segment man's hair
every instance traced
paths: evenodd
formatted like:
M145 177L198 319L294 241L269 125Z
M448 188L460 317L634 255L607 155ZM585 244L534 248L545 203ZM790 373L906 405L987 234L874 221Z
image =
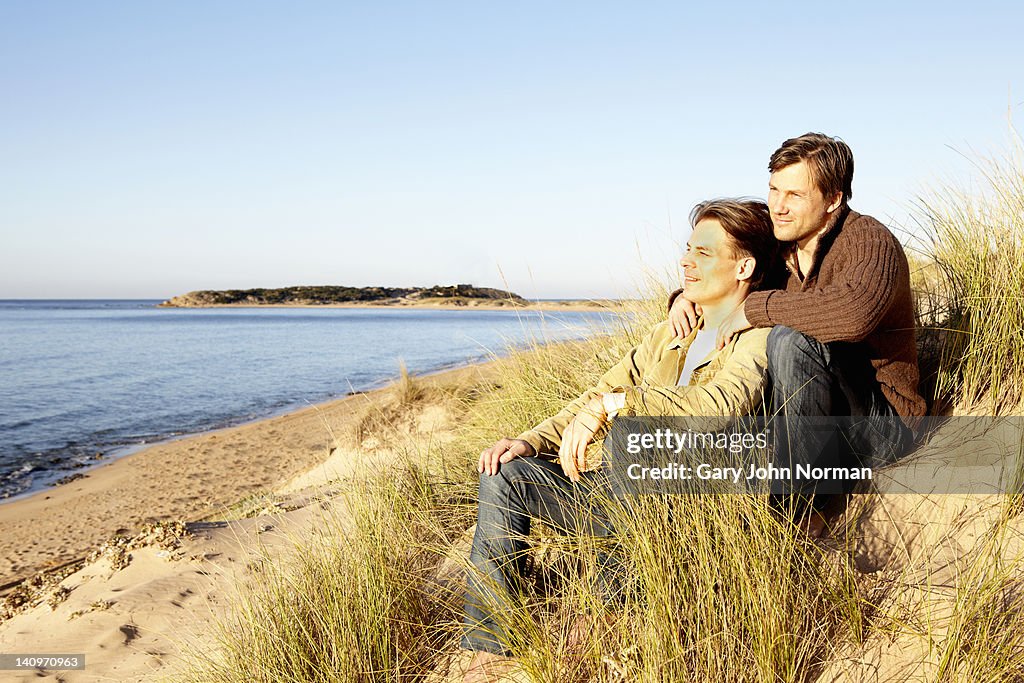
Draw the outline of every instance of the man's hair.
M731 238L734 257L744 256L753 257L756 263L754 273L748 281L753 290L759 289L765 281L767 276L775 271L779 252L779 244L774 235L772 223L767 205L762 201L750 198L721 198L701 202L695 206L690 215L691 226L695 227L698 222L705 219L716 219Z
M842 140L818 133L809 133L786 140L772 155L769 162L769 171L773 172L803 161L808 164L812 180L828 200L837 193L842 191L842 204L846 205L852 197L852 182L854 170L854 162L851 148Z

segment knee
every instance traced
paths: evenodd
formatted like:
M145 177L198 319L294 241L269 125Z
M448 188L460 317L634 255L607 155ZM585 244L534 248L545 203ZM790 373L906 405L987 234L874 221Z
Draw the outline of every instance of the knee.
M783 379L804 374L809 366L823 366L828 364L828 351L827 347L811 337L789 327L778 325L770 330L767 340L767 356L770 375L776 378Z
M531 470L530 465L530 458L516 458L509 462L502 464L496 474L492 475L485 472L479 475L479 499L485 501L504 500L512 489L516 488L520 483L528 479L528 474Z
M507 494L507 482L500 472L492 476L486 472L479 474L478 499L483 502L492 502L504 498Z

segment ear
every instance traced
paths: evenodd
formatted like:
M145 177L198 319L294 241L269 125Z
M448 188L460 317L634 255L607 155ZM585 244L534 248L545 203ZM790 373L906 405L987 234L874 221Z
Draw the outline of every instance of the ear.
M756 258L747 256L738 260L736 268L736 279L742 281L746 281L753 277L756 266Z
M827 214L832 214L842 206L843 194L841 191L835 194L826 209Z

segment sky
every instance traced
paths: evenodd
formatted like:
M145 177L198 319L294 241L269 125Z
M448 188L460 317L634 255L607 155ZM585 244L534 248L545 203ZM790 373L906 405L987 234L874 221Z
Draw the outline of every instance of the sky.
M1024 4L1003 2L713 3L391 2L67 2L0 0L0 298L164 298L194 290L307 285L404 286L465 283L509 289L529 298L589 298L635 296L648 273L673 279L693 204L710 196L767 195L767 159L783 140L812 130L837 135L851 145L856 161L852 207L891 224L899 235L914 228L914 199L947 183L968 182L973 154L1005 154L1024 103Z

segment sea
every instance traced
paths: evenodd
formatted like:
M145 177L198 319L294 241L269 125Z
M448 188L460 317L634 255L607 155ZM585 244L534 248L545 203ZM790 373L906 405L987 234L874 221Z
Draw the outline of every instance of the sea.
M259 419L384 385L398 376L401 362L414 374L430 373L486 359L532 343L573 339L606 332L616 325L617 315L603 312L344 308L159 308L160 300L0 300L0 501L45 489L86 469L155 442Z

